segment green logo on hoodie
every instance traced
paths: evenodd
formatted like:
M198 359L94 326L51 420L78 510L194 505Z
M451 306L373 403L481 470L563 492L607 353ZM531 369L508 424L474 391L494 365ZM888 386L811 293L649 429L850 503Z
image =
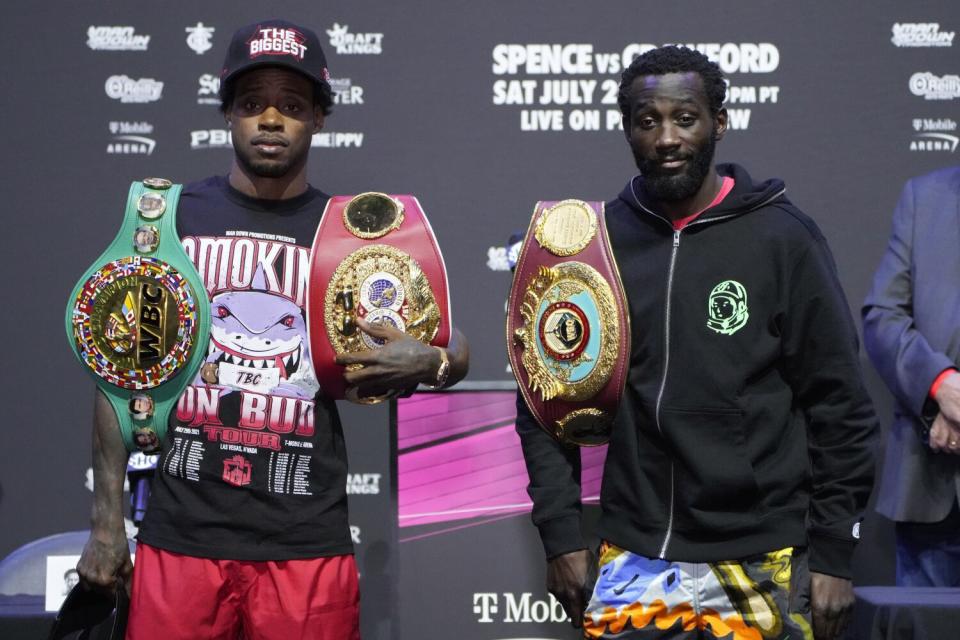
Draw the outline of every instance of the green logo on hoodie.
M708 317L707 326L714 331L723 335L732 335L746 325L749 317L747 302L747 291L743 285L733 280L726 280L713 287L708 302Z

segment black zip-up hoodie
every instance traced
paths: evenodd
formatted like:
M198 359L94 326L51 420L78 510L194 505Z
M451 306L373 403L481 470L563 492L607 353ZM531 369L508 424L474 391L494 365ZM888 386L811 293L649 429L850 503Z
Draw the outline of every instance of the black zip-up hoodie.
M631 181L617 199L606 204L607 228L628 300L632 341L629 374L605 462L598 535L615 545L647 556L694 562L735 560L789 546L808 546L811 570L849 578L851 557L872 483L876 417L861 378L856 332L827 244L815 223L787 200L781 180L754 184L745 170L735 165L719 165L718 172L735 178L735 186L722 202L679 231L644 203L640 177ZM520 396L517 424L530 477L529 493L534 503L533 516L549 558L584 547L580 529L579 451L563 448L537 426Z

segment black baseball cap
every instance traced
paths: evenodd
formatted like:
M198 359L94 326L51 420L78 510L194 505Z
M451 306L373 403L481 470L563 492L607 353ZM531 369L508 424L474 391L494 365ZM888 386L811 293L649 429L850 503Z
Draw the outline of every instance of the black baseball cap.
M263 20L238 29L232 37L220 76L221 96L223 95L223 88L239 74L250 69L267 66L278 66L297 71L317 84L327 84L330 77L325 56L316 33L311 30L280 19Z

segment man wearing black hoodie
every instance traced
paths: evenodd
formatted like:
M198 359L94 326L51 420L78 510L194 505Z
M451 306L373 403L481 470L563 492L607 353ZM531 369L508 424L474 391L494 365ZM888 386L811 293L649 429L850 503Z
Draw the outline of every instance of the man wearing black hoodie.
M739 165L713 165L714 149L727 128L722 71L701 54L686 48L664 47L639 56L623 74L619 96L625 134L640 172L606 208L606 222L630 309L632 351L628 378L607 454L601 496L599 564L585 547L580 524L579 451L562 446L537 426L521 397L517 422L530 477L533 516L548 556L548 587L588 638L656 638L705 637L838 638L853 605L850 562L872 481L875 415L861 379L856 333L830 251L816 224L788 201L781 180L755 183Z

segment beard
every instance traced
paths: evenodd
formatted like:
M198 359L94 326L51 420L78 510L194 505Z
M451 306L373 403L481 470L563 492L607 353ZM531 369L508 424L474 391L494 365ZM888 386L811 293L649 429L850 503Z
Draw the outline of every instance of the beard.
M685 200L695 195L702 185L712 166L716 143L716 135L712 133L706 144L691 156L681 173L668 173L661 170L658 162L642 156L635 149L634 154L635 162L643 177L643 189L654 200L665 202L673 202Z

